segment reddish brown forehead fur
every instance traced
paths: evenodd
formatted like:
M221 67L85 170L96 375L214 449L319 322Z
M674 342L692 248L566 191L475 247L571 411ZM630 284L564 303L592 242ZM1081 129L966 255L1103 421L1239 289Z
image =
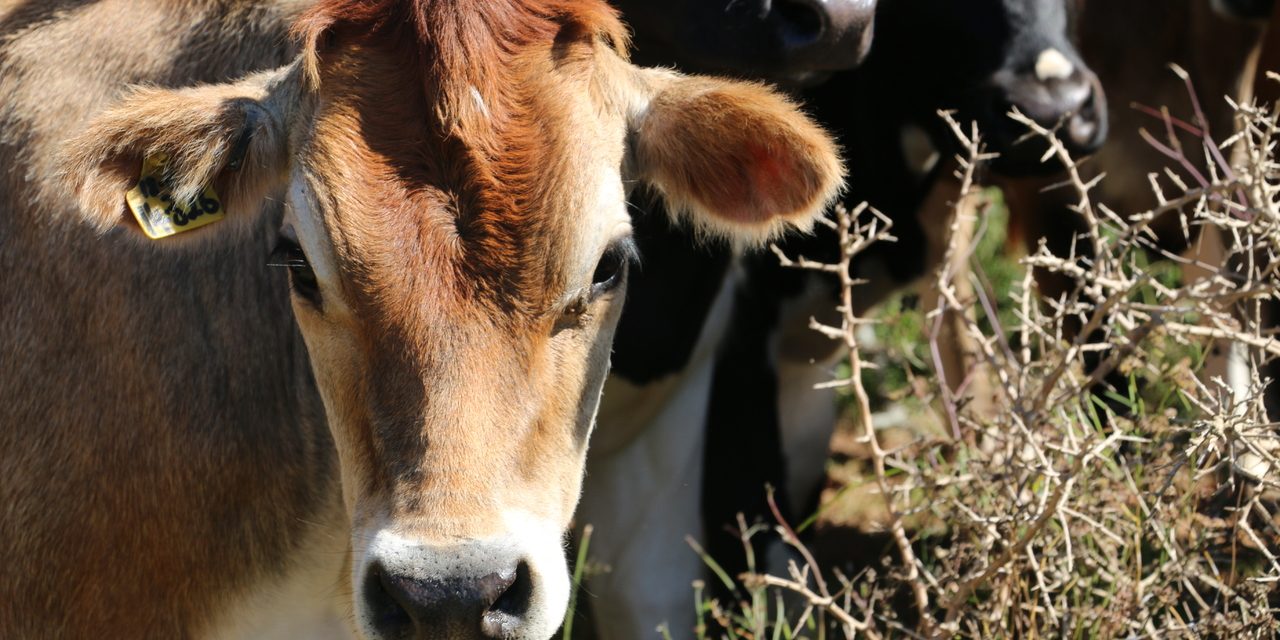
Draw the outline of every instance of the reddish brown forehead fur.
M613 8L598 0L321 0L298 21L294 32L303 44L309 82L319 88L336 44L355 42L387 49L403 62L404 81L421 83L424 110L415 126L428 129L431 149L403 149L402 157L430 154L448 158L449 175L424 181L446 192L461 251L448 271L459 272L455 283L485 290L509 311L537 309L537 292L546 289L552 240L545 237L550 216L564 214L546 206L548 186L569 178L555 168L561 136L547 130L549 102L540 92L527 58L544 52L549 59L560 50L602 41L625 56L626 34ZM441 211L439 192L419 195L423 202L407 203L400 211ZM415 185L401 185L400 196L414 197Z
M501 93L504 69L513 56L530 45L555 39L567 30L572 35L600 36L612 43L621 54L626 48L626 33L615 11L602 0L321 0L300 18L294 30L303 43L313 69L323 48L323 37L333 29L345 26L392 37L413 44L423 76L430 82L440 81L455 91L469 84L477 87L487 96Z

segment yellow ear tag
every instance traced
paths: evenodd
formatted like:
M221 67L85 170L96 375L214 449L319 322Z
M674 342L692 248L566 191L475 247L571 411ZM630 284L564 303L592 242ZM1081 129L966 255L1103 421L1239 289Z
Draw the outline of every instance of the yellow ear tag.
M225 216L224 208L211 186L206 186L194 202L186 203L175 203L171 190L164 180L164 171L168 158L161 153L144 159L139 180L136 186L125 194L127 203L142 229L149 238L156 240L199 228L222 220Z

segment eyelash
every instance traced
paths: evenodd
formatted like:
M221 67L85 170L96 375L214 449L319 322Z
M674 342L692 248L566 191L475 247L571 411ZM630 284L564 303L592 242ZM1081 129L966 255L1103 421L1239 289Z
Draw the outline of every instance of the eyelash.
M638 251L630 237L612 243L601 256L592 277L592 282L588 289L575 299L563 313L568 317L580 317L586 314L589 305L600 297L613 291L624 281L626 272L631 265L638 263Z
M593 273L591 289L589 295L592 300L616 288L621 282L629 266L637 261L638 254L633 241L629 238L611 243L602 255Z
M284 236L280 236L267 261L268 266L285 268L289 270L291 287L294 293L307 300L319 309L321 303L318 282L305 253L295 240Z

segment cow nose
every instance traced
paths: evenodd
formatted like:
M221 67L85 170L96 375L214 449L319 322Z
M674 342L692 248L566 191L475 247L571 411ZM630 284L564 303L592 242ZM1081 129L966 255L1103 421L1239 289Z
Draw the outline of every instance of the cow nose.
M386 563L375 561L367 569L363 597L370 624L382 639L446 637L464 639L493 639L517 636L530 606L533 594L533 583L527 563L522 561L507 569L477 576L420 576L411 571L398 570Z
M1095 73L1081 65L1073 63L1057 49L1049 48L1042 51L1036 59L1033 69L1027 73L1005 76L1002 89L1005 112L1014 107L1043 126L1050 127L1063 123L1058 136L1075 156L1095 152L1105 140L1107 125L1105 95Z
M778 32L785 64L819 70L836 70L854 67L863 60L871 47L876 0L772 0L770 13Z

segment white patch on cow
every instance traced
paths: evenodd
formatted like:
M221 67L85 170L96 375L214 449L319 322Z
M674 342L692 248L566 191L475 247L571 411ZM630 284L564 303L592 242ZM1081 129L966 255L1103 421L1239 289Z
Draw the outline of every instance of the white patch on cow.
M281 575L264 580L237 597L224 609L225 613L200 637L209 639L284 640L303 638L322 640L344 640L356 638L345 614L349 607L345 590L344 564L348 551L348 541L342 533L347 527L346 516L336 503L327 522L317 523L308 533L305 541L291 559L290 568Z
M1050 80L1065 80L1074 73L1075 67L1057 48L1047 48L1040 53L1035 63L1035 70L1036 78L1042 82L1046 82Z
M714 302L688 366L680 373L639 388L615 377L609 380L588 457L587 478L577 520L595 527L590 546L591 561L608 566L609 572L589 577L586 589L602 640L638 640L656 637L655 627L666 622L674 637L687 636L693 622L689 583L704 577L704 565L684 541L686 536L703 540L700 504L705 443L705 422L715 354L732 318L732 294L738 274L733 271ZM790 463L788 481L793 496L815 490L823 477L830 435L835 423L834 391L814 391L813 383L827 380L842 351L830 341L808 329L808 316L831 309L830 289L814 282L800 299L789 304L771 352L787 351L785 356L774 360L779 372L784 451ZM768 550L764 562L784 569L790 552L780 548Z
M836 379L835 368L847 352L842 345L814 331L809 325L810 318L817 317L820 321L829 322L835 301L829 284L822 279L814 277L809 279L800 297L786 301L777 330L771 338L770 351L778 383L779 424L787 475L787 492L793 506L805 505L824 482L831 437L837 420L836 396L834 389L815 389L817 385ZM797 518L810 515L797 513Z
M1236 406L1235 416L1242 417L1248 412L1249 398L1257 392L1256 386L1260 381L1253 375L1253 370L1250 366L1248 349L1242 342L1231 342L1227 348L1226 361L1226 381L1231 389ZM1239 454L1232 463L1235 471L1256 482L1263 482L1269 479L1275 470L1268 458L1280 454L1280 449L1272 441L1257 439L1253 444L1262 448L1270 456L1263 456L1251 450L1246 450Z
M900 143L903 156L909 170L919 176L924 175L932 171L937 164L941 156L938 150L933 144L927 132L920 126L913 124L908 124L900 131Z
M675 637L685 636L694 623L689 588L692 581L703 578L703 565L685 542L685 536L703 540L700 506L706 414L716 347L729 326L734 277L727 278L712 307L686 369L657 383L638 388L613 376L608 381L588 457L586 482L577 520L595 527L590 544L591 561L608 566L609 572L589 577L586 588L601 640L636 640L656 637L655 627L667 622ZM611 450L597 449L596 442L613 441ZM632 407L646 408L637 416Z
M1227 343L1229 350L1227 356L1227 382L1233 393L1234 399L1243 411L1248 399L1254 391L1253 387L1258 381L1249 365L1249 356L1247 347L1241 342L1232 341Z
M1235 458L1233 465L1236 472L1256 482L1262 482L1267 480L1272 471L1272 464L1265 458L1251 451L1246 451ZM1274 455L1276 452L1272 450L1271 454Z
M477 109L486 120L491 119L491 115L486 103L478 88L473 85L469 85L469 92Z

